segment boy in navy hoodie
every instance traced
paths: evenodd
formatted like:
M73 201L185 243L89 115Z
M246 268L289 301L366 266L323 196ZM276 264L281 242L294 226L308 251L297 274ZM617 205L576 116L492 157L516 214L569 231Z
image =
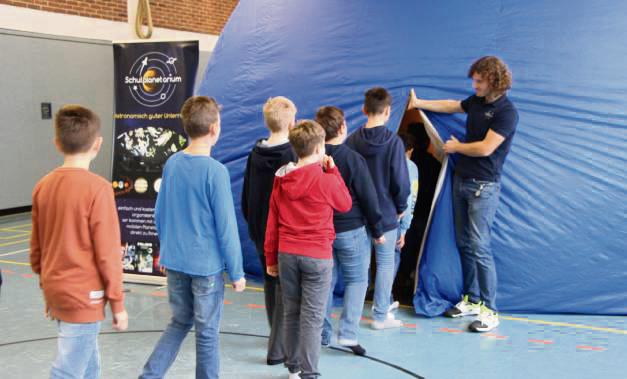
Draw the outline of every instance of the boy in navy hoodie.
M319 109L316 115L316 120L326 131L326 153L333 158L352 197L352 210L347 213L334 212L334 223L336 238L333 244L333 256L334 260L333 277L322 336L322 345L329 345L332 333L331 314L333 298L333 291L340 271L345 285L343 298L344 304L339 324L338 344L350 348L356 355L365 355L366 351L358 342L357 336L368 283L368 272L370 264L371 237L375 239L375 243L384 243L384 238L381 224L382 216L379 208L377 194L364 158L343 144L347 136L347 128L343 111L335 106L326 106Z
M300 122L289 132L289 140L298 157L298 162L285 165L277 171L270 202L265 244L265 254L268 274L272 276L280 275L282 288L284 311L286 365L289 370L289 379L300 378L304 379L317 378L320 374L317 369L321 345L321 334L332 277L332 246L335 236L333 221L334 211L347 212L351 210L352 199L332 158L325 155L325 132L319 124L309 119Z
M258 140L248 157L245 172L241 203L243 213L248 225L249 235L254 243L262 265L264 274L264 287L266 311L271 330L268 346L267 359L267 365L273 365L284 363L285 357L283 346L283 328L282 324L283 312L279 280L267 274L264 254L263 250L270 197L276 171L284 165L297 159L288 140L288 132L294 125L297 110L293 102L283 96L268 99L263 108L265 123L270 132L269 138Z
M394 318L393 314L389 313L391 292L394 279L394 269L395 249L399 236L398 230L399 222L407 207L407 200L410 193L410 186L404 146L399 136L387 129L385 125L390 116L392 98L385 88L376 87L366 91L363 112L369 117L366 125L353 133L348 138L346 144L365 158L369 170L377 193L379 206L383 216L381 226L385 239L384 244L375 244L376 271L373 314L373 322L371 326L375 329L393 328L402 326L402 322Z

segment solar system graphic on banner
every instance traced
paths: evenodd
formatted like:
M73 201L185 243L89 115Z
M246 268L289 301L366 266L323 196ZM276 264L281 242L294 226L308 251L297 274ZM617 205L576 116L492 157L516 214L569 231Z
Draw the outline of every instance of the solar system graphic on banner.
M178 42L118 43L113 45L114 51L115 100L112 183L115 194L121 229L124 271L128 274L161 275L159 268L159 242L154 221L154 208L161 181L161 173L166 160L173 154L185 148L187 141L180 118L180 110L185 100L193 94L199 54L197 41Z

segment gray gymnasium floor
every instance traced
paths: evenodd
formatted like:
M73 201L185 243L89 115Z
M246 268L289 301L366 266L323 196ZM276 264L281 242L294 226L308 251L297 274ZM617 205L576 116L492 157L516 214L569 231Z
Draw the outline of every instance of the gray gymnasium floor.
M398 330L374 331L369 328L369 305L365 309L360 339L370 358L359 358L336 347L323 349L319 366L324 378L525 378L627 378L627 318L621 317L562 315L501 315L501 326L492 333L480 335L464 332L469 320L428 319L415 316L408 307L399 310L397 317L407 324ZM43 303L36 276L32 274L28 262L28 242L30 235L30 214L0 217L0 265L4 278L0 300L0 378L46 378L56 350L54 323L43 319ZM249 288L244 294L237 294L227 288L224 314L221 327L221 378L287 378L285 368L265 366L265 346L268 332L260 283L249 283ZM127 306L130 318L129 332L113 333L108 320L103 328L103 333L99 338L103 368L102 378L136 378L169 318L166 289L154 286L127 284ZM167 378L193 378L195 359L193 334L189 335Z

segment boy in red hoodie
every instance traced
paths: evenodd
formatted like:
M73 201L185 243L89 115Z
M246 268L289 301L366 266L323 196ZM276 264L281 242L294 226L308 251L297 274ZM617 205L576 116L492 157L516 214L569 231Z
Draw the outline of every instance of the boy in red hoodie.
M347 213L352 208L352 198L332 158L325 155L325 131L319 124L311 120L302 120L289 132L289 140L299 159L297 163L290 163L277 170L271 197L264 247L268 274L275 277L280 274L283 292L286 365L290 371L289 378L316 378L321 375L317 370L321 344L321 333L332 276L332 244L335 238L333 219L334 210Z

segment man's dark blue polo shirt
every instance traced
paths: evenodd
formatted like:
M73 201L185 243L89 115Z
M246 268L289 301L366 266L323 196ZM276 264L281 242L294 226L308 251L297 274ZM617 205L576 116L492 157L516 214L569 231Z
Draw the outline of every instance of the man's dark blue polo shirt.
M492 103L485 103L485 98L472 95L461 102L461 106L467 114L465 143L482 141L490 129L506 139L489 157L471 157L460 153L456 165L456 174L466 179L471 178L479 180L496 182L500 180L503 164L509 151L518 121L518 113L512 102L504 95Z

